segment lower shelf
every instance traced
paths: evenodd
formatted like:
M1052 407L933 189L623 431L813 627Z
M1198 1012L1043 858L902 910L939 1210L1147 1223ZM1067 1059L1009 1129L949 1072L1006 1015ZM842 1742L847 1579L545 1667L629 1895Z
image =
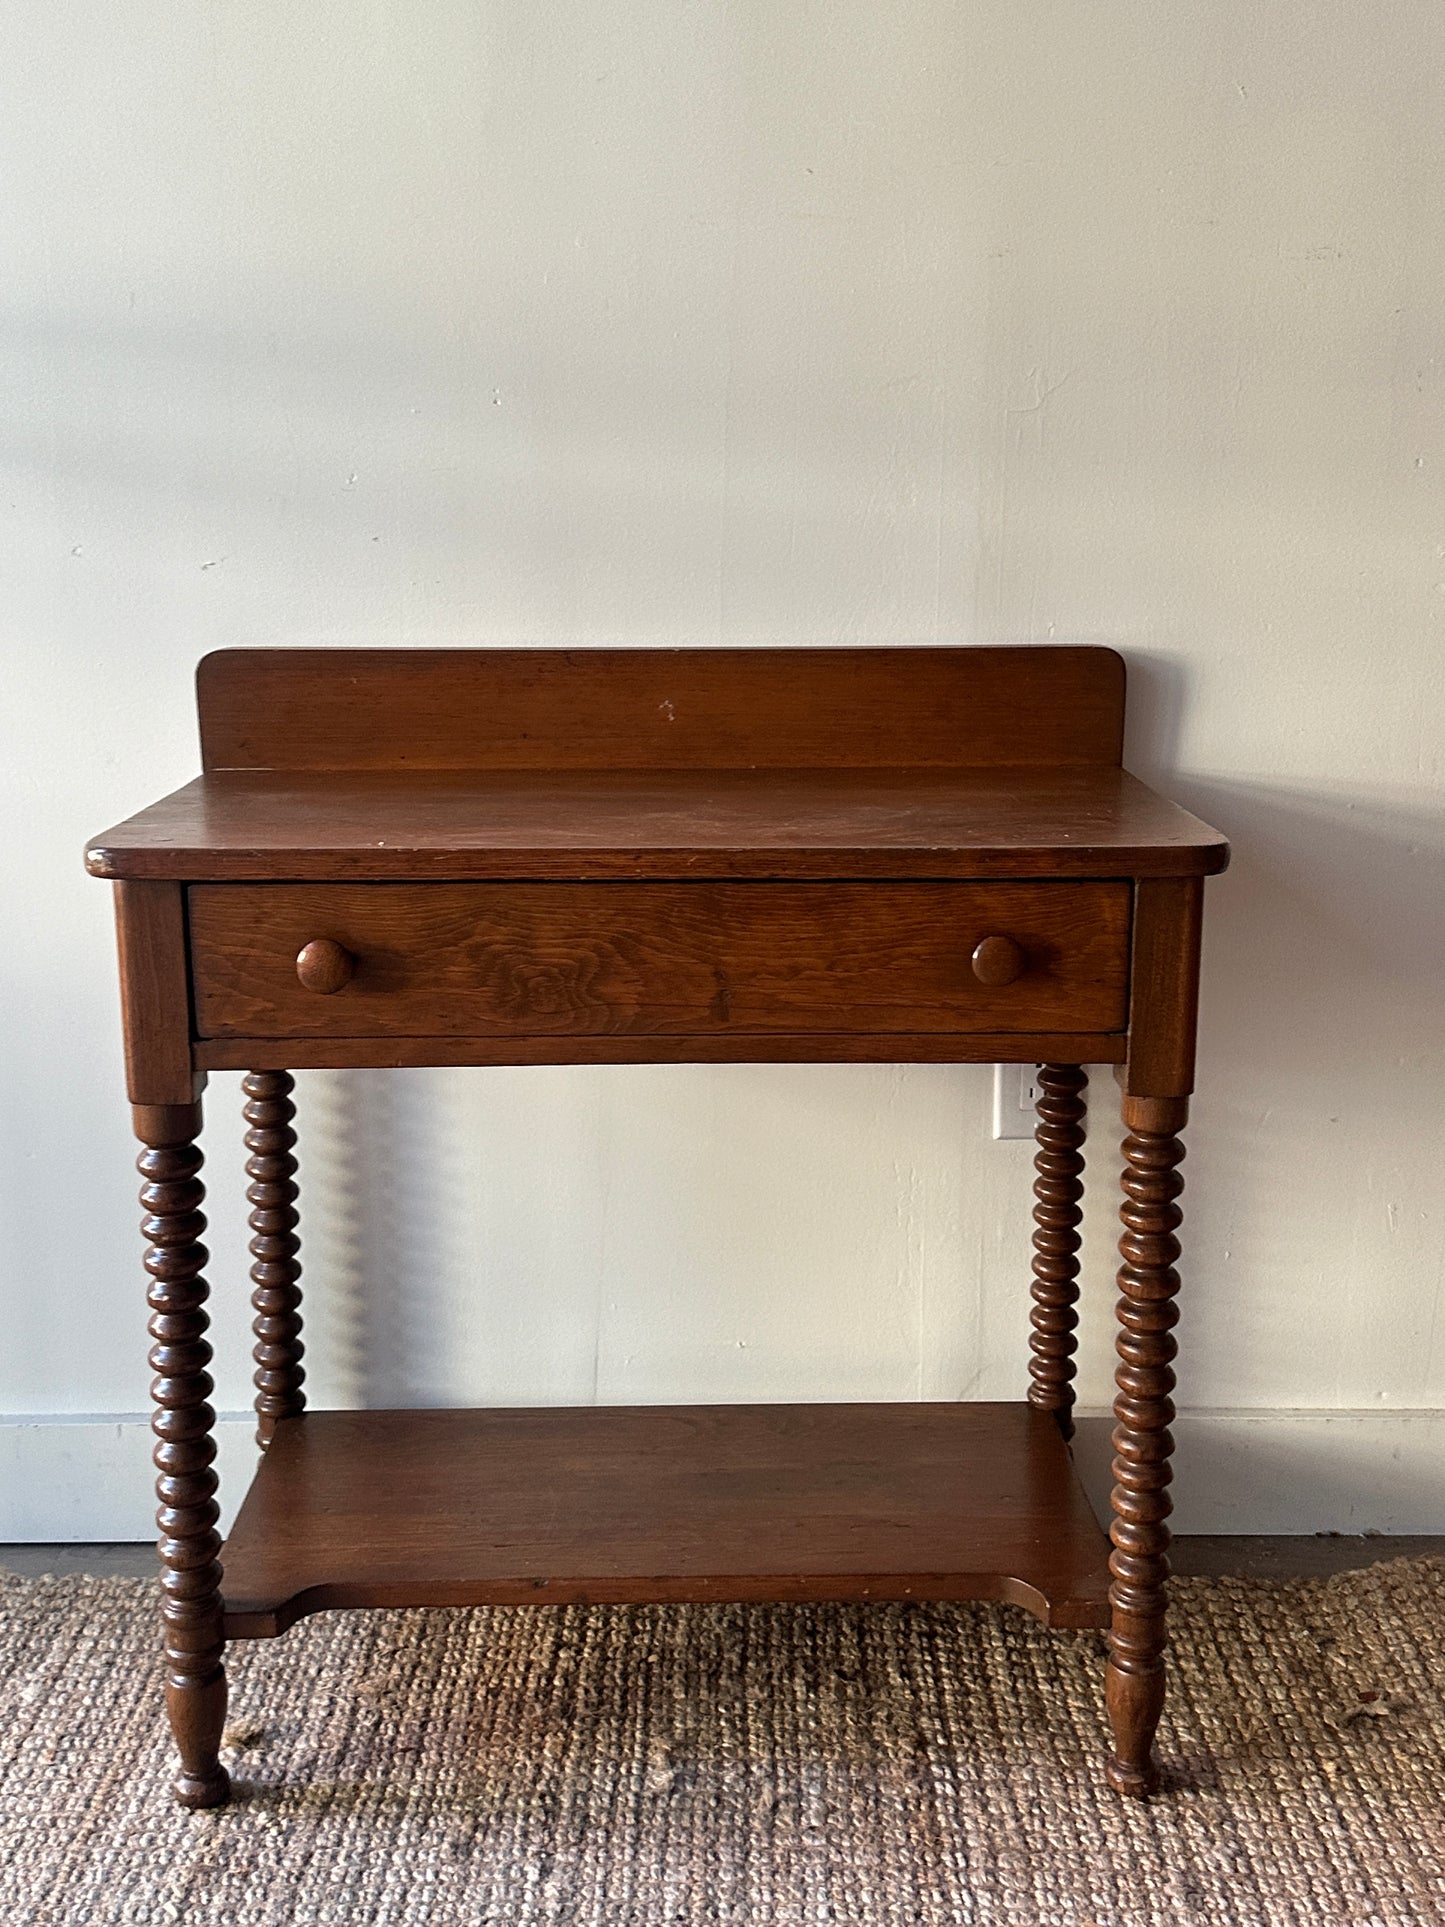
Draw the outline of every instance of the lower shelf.
M1053 1626L1106 1626L1109 1544L1090 1508L1054 1419L1023 1404L903 1404L314 1412L278 1425L223 1552L227 1636L274 1636L307 1614L328 1608L487 1604L970 1599L1019 1603Z

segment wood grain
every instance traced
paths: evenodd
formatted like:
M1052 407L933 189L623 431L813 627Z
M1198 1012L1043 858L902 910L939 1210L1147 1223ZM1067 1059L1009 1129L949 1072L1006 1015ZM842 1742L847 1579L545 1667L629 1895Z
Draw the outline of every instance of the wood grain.
M86 852L92 874L201 881L693 877L781 878L1124 877L1215 872L1227 863L1227 846L1219 834L1118 768L1089 769L653 771L226 773L205 776L94 839Z
M1053 1418L1022 1405L944 1404L605 1408L405 1412L315 1412L279 1423L225 1549L227 1629L231 1637L276 1634L304 1614L330 1607L586 1601L992 1599L1024 1605L1051 1624L1098 1627L1106 1622L1107 1548Z
M749 1034L822 1028L863 1032L1111 1030L1125 1025L1129 891L1123 883L870 884L702 883L206 886L188 892L197 1025L199 1035L363 1035ZM296 978L297 952L319 938L341 945L355 961L351 980L333 995L317 995ZM1023 955L1019 975L1003 985L979 982L971 957L981 937L1004 932Z
M1063 645L996 648L558 649L224 650L202 659L196 676L204 768L213 769L707 769L1119 763L1126 678L1122 659L1109 648Z
M127 1090L132 1106L187 1106L197 1099L206 1079L194 1072L190 1052L191 1031L184 893L176 883L118 882L114 892Z
M194 1062L205 1070L390 1068L441 1066L492 1067L522 1065L753 1063L979 1063L1069 1061L1122 1065L1126 1046L1125 1033L880 1032L868 1033L817 1030L799 1033L715 1033L707 1035L630 1035L477 1037L232 1037L198 1040L193 1047Z
M304 989L324 995L335 994L349 983L354 973L354 959L342 946L322 937L306 942L294 960L297 979Z
M1194 1088L1203 902L1202 881L1196 877L1141 881L1136 885L1131 951L1131 998L1128 1054L1121 1083L1129 1097L1187 1098Z
M206 775L91 842L87 867L116 881L130 1086L147 1184L169 1701L187 1805L222 1801L223 1636L267 1635L325 1606L722 1599L976 1599L1016 1601L1057 1625L1110 1627L1111 1785L1147 1792L1162 1696L1178 1139L1193 1070L1202 878L1227 864L1225 839L1121 770L1124 665L1103 648L1012 649L228 651L206 659L197 678ZM1031 1404L302 1414L290 1067L773 1061L993 1061L1046 1063L1037 1166ZM220 1600L196 1094L209 1068L246 1070L262 1462L229 1544ZM1128 1061L1112 1572L1069 1456L1083 1063Z

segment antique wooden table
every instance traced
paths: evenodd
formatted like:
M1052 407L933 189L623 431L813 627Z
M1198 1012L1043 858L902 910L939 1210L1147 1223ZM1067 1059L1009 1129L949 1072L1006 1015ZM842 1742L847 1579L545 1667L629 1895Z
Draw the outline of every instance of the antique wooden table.
M1110 1785L1147 1793L1163 1692L1180 1144L1192 1082L1202 878L1227 862L1222 838L1121 770L1124 664L1101 647L726 650L230 650L207 657L197 672L204 775L92 843L87 867L115 883L129 1091L144 1181L167 1696L185 1806L223 1803L224 1642L272 1634L325 1607L593 1601L971 1599L1014 1601L1055 1626L1109 1628ZM290 1071L304 1067L819 1060L1041 1062L1029 1385L1020 1403L305 1412ZM199 1148L202 1089L209 1071L244 1070L261 1460L225 1549L218 1536ZM1118 1066L1125 1124L1112 1551L1075 1478L1070 1455L1086 1063Z

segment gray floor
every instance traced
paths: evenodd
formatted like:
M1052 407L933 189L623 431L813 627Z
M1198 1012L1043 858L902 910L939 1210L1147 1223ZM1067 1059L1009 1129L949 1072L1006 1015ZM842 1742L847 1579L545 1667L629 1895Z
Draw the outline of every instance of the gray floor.
M1192 1576L1238 1575L1266 1579L1318 1576L1363 1567L1385 1559L1406 1556L1445 1556L1445 1537L1395 1537L1326 1534L1296 1537L1234 1536L1186 1536L1175 1541L1171 1557L1175 1571ZM82 1574L150 1577L156 1568L154 1547L149 1543L69 1543L65 1544L0 1544L0 1569L22 1576Z
M1402 1557L1445 1556L1445 1537L1322 1534L1307 1536L1181 1536L1171 1547L1171 1567L1182 1575L1211 1577L1229 1575L1268 1579L1315 1577L1365 1567L1383 1560Z
M94 1576L150 1576L157 1569L154 1543L99 1543L75 1542L56 1544L42 1543L0 1544L0 1569L24 1577L84 1574Z

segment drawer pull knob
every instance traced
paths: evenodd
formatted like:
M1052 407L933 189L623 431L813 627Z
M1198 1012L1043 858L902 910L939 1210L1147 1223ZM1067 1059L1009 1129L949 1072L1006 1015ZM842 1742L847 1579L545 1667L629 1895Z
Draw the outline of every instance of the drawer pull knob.
M1004 935L989 935L980 940L973 950L971 956L973 972L979 982L988 987L1001 987L1013 982L1023 973L1027 960L1024 950L1016 941Z
M351 979L355 968L355 958L340 943L328 938L320 938L308 942L299 952L296 959L296 974L303 987L318 994L329 995L341 990Z

